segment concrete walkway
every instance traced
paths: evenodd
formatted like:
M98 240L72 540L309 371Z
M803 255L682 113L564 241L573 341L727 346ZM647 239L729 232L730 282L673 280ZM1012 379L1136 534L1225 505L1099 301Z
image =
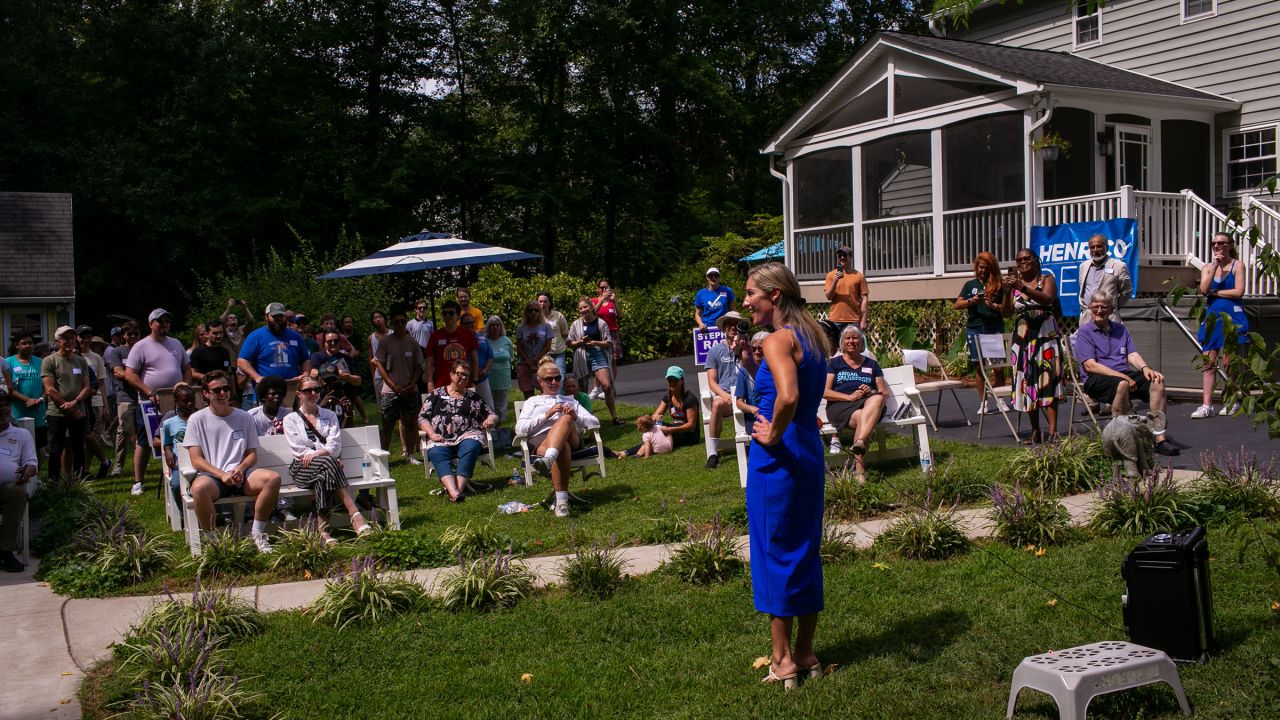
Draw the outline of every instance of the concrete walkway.
M109 656L111 643L118 642L151 604L167 596L96 599L66 599L51 592L45 584L32 580L35 562L26 572L0 577L0 622L8 629L0 638L0 656L9 659L0 693L0 720L33 720L37 718L79 718L80 712L76 691L85 671L94 663ZM265 612L303 608L322 592L325 580L296 582L238 588L234 592L252 601L257 608ZM679 545L655 545L624 549L629 575L644 575L657 569ZM859 547L867 547L892 519L879 519L842 525ZM989 510L980 508L958 512L970 538L990 535ZM527 565L537 574L539 586L558 580L558 567L565 556L530 558ZM1085 523L1096 498L1091 492L1062 499L1076 524ZM400 572L433 591L441 575L452 568ZM1178 469L1174 480L1182 484L1196 477L1198 473ZM743 556L747 559L747 537L742 537Z

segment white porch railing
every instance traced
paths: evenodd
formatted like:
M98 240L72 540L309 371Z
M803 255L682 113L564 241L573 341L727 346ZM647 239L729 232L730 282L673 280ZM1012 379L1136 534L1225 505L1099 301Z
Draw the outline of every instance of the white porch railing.
M863 272L868 277L903 275L932 275L934 244L932 214L919 214L910 216L896 217L863 222L864 264Z
M1246 226L1257 228L1262 242L1268 242L1274 246L1280 243L1280 204L1271 204L1252 196L1245 197L1243 208ZM1275 294L1280 291L1276 278L1260 274L1257 261L1258 247L1239 248L1241 256L1245 263L1247 276L1246 283L1246 293L1251 295L1268 294Z
M1024 225L1025 207L1023 201L983 207L943 212L944 272L972 272L974 259L979 252L991 251L1000 262L1011 262L1018 249L1026 246Z
M1117 191L1084 196L1042 201L1037 204L1035 213L1036 225L1048 226L1078 222L1100 221L1121 216L1121 191Z
M824 279L827 272L833 269L837 248L842 245L854 246L854 226L850 224L813 229L797 230L793 232L794 248L793 271L800 280Z

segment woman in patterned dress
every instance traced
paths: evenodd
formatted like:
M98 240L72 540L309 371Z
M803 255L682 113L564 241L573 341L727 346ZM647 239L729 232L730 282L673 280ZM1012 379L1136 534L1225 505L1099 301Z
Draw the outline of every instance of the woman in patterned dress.
M450 382L428 394L419 419L419 428L429 436L426 453L452 503L463 501L477 460L482 452L484 431L497 425L497 416L488 407L478 393L468 387L472 368L468 361L454 361L450 374Z
M1063 374L1060 353L1059 332L1056 318L1057 290L1054 276L1050 273L1042 273L1038 259L1032 251L1024 248L1017 252L1015 269L1005 281L1005 287L1013 292L1014 328L1011 339L1013 372L1013 410L1028 413L1032 431L1029 442L1035 443L1057 440L1057 403L1063 396ZM1047 429L1040 431L1039 410L1044 412L1047 422Z
M299 409L283 419L284 434L295 457L289 469L294 485L313 490L318 528L327 544L337 544L327 531L327 521L336 496L350 515L352 528L360 535L371 529L356 505L344 474L341 459L341 432L340 423L335 413L317 404L324 387L318 378L307 376L301 380L298 391Z

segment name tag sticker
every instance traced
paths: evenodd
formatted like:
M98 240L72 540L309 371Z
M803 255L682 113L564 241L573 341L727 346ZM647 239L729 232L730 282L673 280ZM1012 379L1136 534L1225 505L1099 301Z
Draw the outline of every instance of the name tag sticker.
M81 375L82 373L81 369L79 368L72 368L72 374L75 375Z
M223 366L225 367L229 367L230 364L229 361L224 360L223 362Z
M412 351L405 351L403 355L407 358L411 358L413 354Z
M0 455L7 457L13 457L13 450L12 448L0 446Z
M1113 268L1107 267L1109 268L1105 268L1104 272L1108 274L1115 274L1115 272L1114 268Z
M240 430L236 430L231 433L231 438L233 441L238 440L244 440L244 432Z
M292 346L296 347L297 345L297 341L295 340L290 340L289 343L290 346Z

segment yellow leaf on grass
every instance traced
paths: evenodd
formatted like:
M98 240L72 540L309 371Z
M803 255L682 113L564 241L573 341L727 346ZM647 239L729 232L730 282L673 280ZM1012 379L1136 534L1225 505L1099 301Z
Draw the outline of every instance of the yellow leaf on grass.
M884 570L888 570L889 566L883 563L879 562L875 562L870 566L874 569Z
M70 698L62 698L59 700L59 704L68 704L72 701Z
M520 676L520 680L525 683L531 683L533 678L532 674L528 673L525 673Z
M1280 612L1280 602L1274 600L1271 604L1271 610L1274 612Z
M771 661L769 656L761 656L754 661L752 665L752 669L758 669L763 667L769 665Z
M1056 606L1058 601L1055 599L1051 599L1047 601L1047 605L1051 607L1052 607Z
M1043 557L1046 553L1047 551L1043 548L1038 548L1034 553L1036 557Z
M61 676L70 676L75 674L69 671L65 671L61 673Z
M311 571L307 570L305 571L304 572L304 579L307 580L311 580L313 576L312 575Z
M1025 548L1026 551L1030 552L1035 550L1036 546L1033 544L1028 544Z

